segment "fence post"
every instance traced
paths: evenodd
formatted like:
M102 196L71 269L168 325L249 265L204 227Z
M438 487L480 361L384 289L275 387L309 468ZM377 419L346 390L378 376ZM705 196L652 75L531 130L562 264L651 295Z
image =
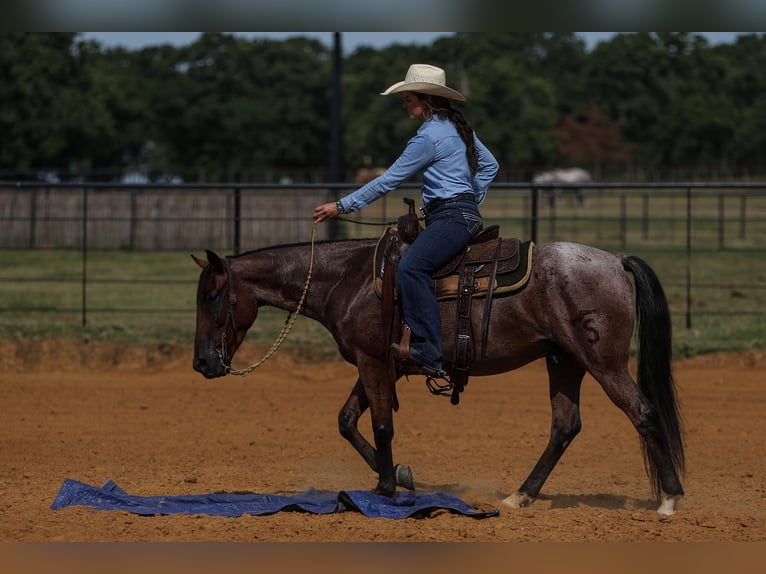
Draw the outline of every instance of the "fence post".
M686 199L687 206L686 229L686 328L690 330L692 326L691 305L691 250L692 252L691 235L692 208L691 204L692 198L691 188L687 188L687 195Z
M740 196L740 239L744 240L746 237L746 196L744 192Z
M30 194L30 215L29 238L29 248L36 248L37 206L37 190L33 189Z
M88 246L88 227L87 223L88 217L88 210L87 206L88 200L88 188L84 185L83 190L82 221L82 291L81 295L82 299L82 316L81 321L84 328L87 324L87 268Z
M627 232L627 224L626 220L627 216L627 199L625 193L620 193L620 240L621 250L626 250L627 238L626 239Z
M132 250L137 248L137 237L138 213L137 198L138 190L134 188L131 188L130 195L130 209L129 248Z
M719 193L718 200L718 215L719 219L718 234L718 244L719 250L725 250L725 216L724 195Z
M643 239L646 240L649 238L649 194L645 192L642 195L643 200L642 219L642 231Z
M539 199L539 187L532 187L531 202L531 230L530 235L533 242L537 243L538 227Z
M234 204L233 223L233 251L235 255L240 253L241 245L241 189L237 187L233 189Z
M557 220L556 205L558 204L557 197L553 203L549 203L550 210L549 225L549 235L551 241L555 241L557 232Z

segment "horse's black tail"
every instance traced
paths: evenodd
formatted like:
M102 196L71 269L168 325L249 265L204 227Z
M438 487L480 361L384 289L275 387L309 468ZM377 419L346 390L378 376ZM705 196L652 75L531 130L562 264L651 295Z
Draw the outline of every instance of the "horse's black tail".
M683 474L685 461L679 408L671 366L672 356L672 326L666 297L657 275L646 262L636 256L627 256L622 259L624 269L633 273L636 287L636 322L638 337L638 386L655 411L657 428L656 437L664 453L670 460L679 475ZM642 449L646 467L655 493L658 497L661 491L660 474L660 462L642 439Z

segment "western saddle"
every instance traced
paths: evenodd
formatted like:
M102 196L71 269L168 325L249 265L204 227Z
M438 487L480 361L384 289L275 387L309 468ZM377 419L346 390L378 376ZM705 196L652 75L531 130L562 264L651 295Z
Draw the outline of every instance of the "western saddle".
M476 236L463 252L433 275L437 299L442 302L454 300L456 307L454 353L452 357L444 357L448 376L443 382L429 375L425 383L433 394L451 396L451 404L458 405L459 395L467 384L471 367L477 356L476 335L472 327L473 298L485 298L478 337L479 357L485 357L493 296L515 292L525 286L530 274L534 243L530 241L522 242L518 239L504 239L499 236L499 226L492 225ZM386 332L387 347L398 341L404 356L408 355L410 332L399 311L397 293L397 272L400 259L422 229L415 211L414 200L404 198L409 207L408 213L398 218L396 227L388 227L377 243L374 258L373 283L377 295L381 299L384 317L387 321ZM405 375L421 373L416 364L405 359L399 361L398 368Z

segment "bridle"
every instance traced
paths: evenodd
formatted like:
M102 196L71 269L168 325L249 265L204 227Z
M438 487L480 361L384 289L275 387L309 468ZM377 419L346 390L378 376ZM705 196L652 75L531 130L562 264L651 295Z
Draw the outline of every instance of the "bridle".
M233 369L230 364L226 364L225 357L228 355L227 350L227 333L230 326L236 335L236 318L235 311L237 300L236 293L234 289L234 273L228 258L224 258L223 262L226 268L227 274L227 289L228 311L226 315L226 320L223 326L221 338L221 344L217 349L220 362L224 367L227 374L232 374Z
M273 355L285 339L295 323L303 308L308 291L312 276L315 251L316 222L313 224L311 239L311 252L309 268L302 294L295 311L289 314L284 326L271 347L259 361L242 370L233 368L230 363L226 364L227 348L227 333L229 325L236 334L236 321L235 310L237 299L233 286L234 282L234 276L229 259L224 257L227 274L227 296L229 307L221 338L221 345L217 349L219 360L227 374L245 376L261 365Z

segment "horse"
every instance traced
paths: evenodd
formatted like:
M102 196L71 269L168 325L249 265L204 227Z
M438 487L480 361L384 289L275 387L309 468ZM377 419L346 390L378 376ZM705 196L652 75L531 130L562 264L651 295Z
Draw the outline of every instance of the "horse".
M585 199L585 193L582 187L572 185L572 184L585 183L591 182L591 177L589 172L581 168L576 168L558 169L537 173L533 178L533 184L552 184L559 183L566 184L566 187L548 187L544 188L544 194L547 198L549 207L554 208L558 197L566 191L573 193L579 205L583 206Z
M683 474L684 456L680 416L671 363L671 323L667 301L658 277L646 262L635 256L620 256L590 246L562 241L537 244L533 251L532 268L527 284L517 292L493 297L488 339L481 355L475 357L470 372L473 377L508 372L538 359L546 360L552 416L549 440L536 464L519 488L500 502L511 508L527 507L537 498L548 476L581 429L580 390L586 371L592 375L615 405L625 413L639 434L645 467L660 514L672 514L684 493L679 476ZM193 368L209 379L233 373L232 360L262 306L267 305L293 312L302 305L300 314L319 322L332 334L342 358L356 367L359 375L337 418L339 431L378 476L375 493L393 497L398 486L415 489L410 466L393 463L392 439L394 434L393 413L398 409L395 382L404 373L387 352L387 319L374 289L372 264L377 239L353 239L277 245L222 258L208 249L206 260L192 256L201 269L198 283ZM449 372L455 355L455 301L441 301L445 367ZM630 373L628 362L635 324L638 344L637 384ZM358 431L358 419L369 408L374 446ZM484 301L474 297L472 317L474 332L479 332ZM627 273L632 273L635 292Z

